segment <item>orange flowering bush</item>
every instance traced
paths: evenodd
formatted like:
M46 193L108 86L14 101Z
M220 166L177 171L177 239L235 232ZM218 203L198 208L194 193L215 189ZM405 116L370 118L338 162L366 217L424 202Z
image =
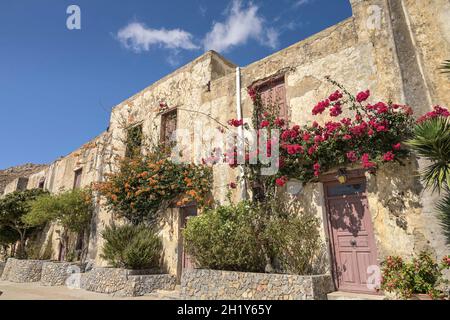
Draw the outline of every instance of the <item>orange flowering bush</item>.
M135 225L144 222L153 223L157 216L157 212L165 206L174 205L181 206L190 202L195 202L201 207L209 204L208 196L211 189L212 173L210 168L193 164L176 163L165 157L162 152L155 151L144 156L140 155L132 158L124 158L120 160L118 172L107 175L106 181L94 185L94 189L106 198L106 204L109 210L121 217L125 218Z

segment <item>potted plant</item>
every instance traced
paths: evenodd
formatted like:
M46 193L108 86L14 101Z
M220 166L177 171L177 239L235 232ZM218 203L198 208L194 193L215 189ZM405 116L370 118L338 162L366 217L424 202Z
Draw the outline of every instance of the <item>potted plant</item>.
M448 284L443 275L443 271L450 268L450 256L444 257L441 263L436 263L429 253L423 252L418 255L420 256L414 258L408 262L397 256L389 256L382 264L382 279L381 288L384 292L392 294L394 297L402 299L423 300L446 299L446 293L442 290L441 286Z

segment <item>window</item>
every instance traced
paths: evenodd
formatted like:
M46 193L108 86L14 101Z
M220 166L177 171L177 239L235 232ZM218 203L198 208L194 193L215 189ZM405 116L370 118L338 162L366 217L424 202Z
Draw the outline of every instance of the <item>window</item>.
M127 130L126 151L125 157L133 157L139 155L141 151L142 141L142 125L138 125L132 127Z
M75 171L74 184L73 188L76 189L80 188L81 186L82 169L81 168Z
M288 122L288 113L286 99L286 91L285 86L284 77L280 77L263 83L262 85L258 86L258 90L260 93L263 106L266 111L276 115Z
M161 143L167 146L171 145L171 140L177 128L177 111L176 109L168 111L161 116Z

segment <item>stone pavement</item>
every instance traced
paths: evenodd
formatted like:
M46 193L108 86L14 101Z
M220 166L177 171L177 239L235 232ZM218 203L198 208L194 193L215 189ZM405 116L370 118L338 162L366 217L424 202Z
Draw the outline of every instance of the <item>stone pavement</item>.
M38 283L15 283L3 281L0 281L0 291L4 292L0 296L0 300L174 300L179 298L177 291L161 291L142 297L128 298L114 297L110 295L86 291L79 289L70 289L64 286L58 287L52 287L42 286Z

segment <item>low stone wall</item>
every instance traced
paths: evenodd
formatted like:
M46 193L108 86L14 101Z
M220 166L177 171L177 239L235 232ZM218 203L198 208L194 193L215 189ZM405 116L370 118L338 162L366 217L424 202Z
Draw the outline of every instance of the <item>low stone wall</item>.
M218 299L231 300L326 300L327 294L334 291L331 275L306 276L271 274L266 274L235 272L195 269L194 270L185 270L182 275L181 286L181 296L185 299L214 300Z
M40 281L42 285L47 286L61 286L65 285L68 277L72 274L81 272L81 268L79 264L74 263L62 262L44 262L42 268L41 279Z
M38 282L41 280L41 276L42 268L44 261L36 260L21 260L10 258L7 261L0 280L21 283L34 282Z
M171 290L175 289L176 281L176 277L168 274L161 274L141 275L146 272L122 269L110 268L93 268L92 270L81 275L81 288L90 291L102 293L112 294L116 296L141 296L161 289L164 290Z

